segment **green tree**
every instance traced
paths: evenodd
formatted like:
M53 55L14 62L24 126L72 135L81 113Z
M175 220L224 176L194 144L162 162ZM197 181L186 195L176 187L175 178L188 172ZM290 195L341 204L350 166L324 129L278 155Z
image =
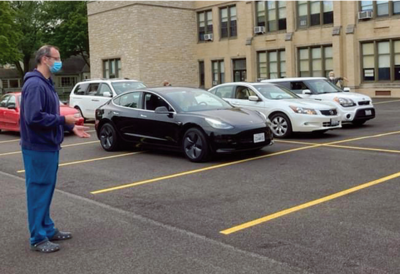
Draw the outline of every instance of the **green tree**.
M38 1L14 1L10 3L16 14L16 23L23 34L21 39L18 44L18 48L21 54L22 60L18 59L14 60L14 64L15 64L20 74L21 78L29 71L29 63L35 52L43 43L42 40L42 35L43 23L40 17L41 12L42 2ZM19 61L22 61L24 65L22 69Z
M10 2L6 2L0 1L0 64L12 63L16 60L19 60L21 56L17 46L22 36L22 34L15 22L15 17L16 15L10 5Z
M59 47L61 56L68 57L74 55L78 55L82 56L86 63L90 66L89 61L89 43L88 32L87 9L87 3L84 1L44 1L43 6L42 21L46 23L44 27L45 40L51 44Z

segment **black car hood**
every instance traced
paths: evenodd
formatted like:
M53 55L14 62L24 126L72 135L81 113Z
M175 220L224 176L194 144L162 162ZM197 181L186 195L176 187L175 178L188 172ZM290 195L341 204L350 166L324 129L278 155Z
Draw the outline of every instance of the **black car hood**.
M222 121L232 125L241 126L246 126L258 124L265 124L266 121L258 114L256 112L249 110L238 108L230 108L232 109L227 109L207 110L205 111L189 112L185 114L191 115L195 115L198 117L210 118Z

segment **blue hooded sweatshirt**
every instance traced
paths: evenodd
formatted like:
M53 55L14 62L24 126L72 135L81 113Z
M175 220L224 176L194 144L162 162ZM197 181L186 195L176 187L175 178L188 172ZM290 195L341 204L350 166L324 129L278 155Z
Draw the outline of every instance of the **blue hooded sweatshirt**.
M55 90L51 79L46 79L37 69L26 74L24 78L24 84L22 91L20 119L21 147L25 149L37 151L57 151L61 149L61 144L64 138L64 130L72 130L73 126L65 125L65 117L60 115L60 107L58 94Z

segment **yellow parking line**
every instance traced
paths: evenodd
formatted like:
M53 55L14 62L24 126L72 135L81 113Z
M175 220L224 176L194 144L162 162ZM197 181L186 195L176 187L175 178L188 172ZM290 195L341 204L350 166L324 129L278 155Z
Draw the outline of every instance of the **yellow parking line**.
M221 234L228 235L263 223L264 223L277 218L290 214L294 212L326 202L349 194L372 186L394 179L400 177L400 172L366 183L360 185L352 188L335 193L331 195L302 204L285 210L280 211L252 221L244 223L240 225L227 229L220 231Z
M1 153L0 156L12 155L16 154L20 154L22 152L20 151L15 151L15 152Z
M357 138L354 138L343 140L327 143L316 144L312 144L309 146L287 150L255 157L249 158L247 159L220 164L208 167L174 174L136 182L126 184L100 190L92 191L91 194L98 194L117 190L136 186L140 185L147 184L172 178L179 177L192 174L210 170L219 168L233 165L246 162L265 158L279 155L301 150L319 147L336 144L337 143L348 142L361 139L381 137L383 136L400 133L400 131L395 131L397 132L392 132L375 135L369 136L365 136Z
M136 154L143 153L141 150L140 152L136 152L120 154L111 156L90 159L77 161L59 164L59 168L60 167L77 164L84 163L92 162L97 161L109 159L123 157ZM24 170L18 170L17 173L23 173L26 171Z
M288 150L281 151L269 154L259 156L245 159L226 163L222 164L219 164L203 168L177 173L165 176L136 182L122 185L95 191L92 191L91 194L98 194L117 190L136 186L164 180L183 176L196 173L202 172L219 168L233 165L251 161L265 158L275 156L292 152L312 148L321 145L313 145L313 146L297 148Z
M389 135L400 134L400 131L393 131L395 132L391 132L379 134L366 136L353 138L352 139L348 139L344 140L336 141L328 143L329 145L334 144L349 142L365 139L373 138L377 138L387 136Z
M89 142L85 142L73 144L71 144L60 146L63 148L75 146L85 145L90 144L99 143L99 141L91 141ZM16 151L14 152L2 153L1 152L0 157L3 156L19 154L22 152L20 151Z
M374 105L378 104L382 104L396 102L400 102L400 100L394 100L390 101L385 101L381 102L373 103Z
M20 139L12 139L14 140L0 141L0 144L4 143L15 142L20 141Z
M338 145L332 144L326 143L328 144L322 144L322 146L329 147L337 148L350 149L357 150L374 151L381 152L396 153L400 153L400 151L398 150L392 150L377 148L360 147L343 145ZM294 141L284 141L278 140L275 142L282 143L296 144L309 145L314 145L319 143L300 142Z
M400 153L400 151L398 150L392 150L376 148L358 147L350 146L332 145L324 145L324 146L337 148L350 149L356 150L373 151L381 152L394 153Z
M295 141L281 140L275 140L277 139L273 140L278 143L285 143L294 144L309 145L313 145L318 143L303 142L299 141Z
M84 142L72 144L64 145L61 146L62 148L76 146L85 145L90 144L99 143L99 140L95 141Z

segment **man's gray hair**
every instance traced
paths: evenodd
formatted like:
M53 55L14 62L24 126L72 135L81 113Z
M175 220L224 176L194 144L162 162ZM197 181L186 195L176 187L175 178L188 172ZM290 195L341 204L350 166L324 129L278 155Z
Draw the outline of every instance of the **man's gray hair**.
M50 52L52 47L58 51L60 50L55 46L49 45L43 45L36 53L35 60L37 65L40 64L41 64L41 60L43 56L50 56Z

